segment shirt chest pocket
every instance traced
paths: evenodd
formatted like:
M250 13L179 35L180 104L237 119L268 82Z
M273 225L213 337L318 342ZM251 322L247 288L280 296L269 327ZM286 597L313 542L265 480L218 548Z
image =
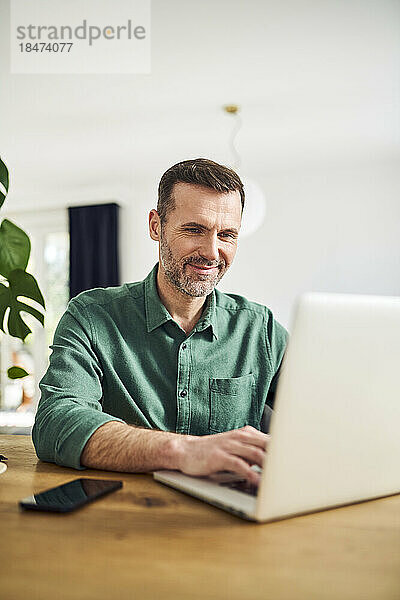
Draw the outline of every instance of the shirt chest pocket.
M247 425L251 425L258 428L260 417L258 404L255 391L255 383L253 373L239 377L233 378L210 378L210 414L209 429L213 432L220 432L238 428Z

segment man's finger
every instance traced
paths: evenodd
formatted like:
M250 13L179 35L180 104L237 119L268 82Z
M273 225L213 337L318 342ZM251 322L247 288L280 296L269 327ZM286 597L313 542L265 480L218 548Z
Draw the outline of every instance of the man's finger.
M251 445L257 446L263 449L266 449L271 438L271 436L260 431L250 426L245 426L245 427L235 430L237 436L240 440Z
M250 483L254 485L258 485L260 481L260 475L249 466L246 462L239 458L234 456L231 456L226 459L224 466L224 469L238 474L242 476Z
M244 459L251 464L256 464L262 468L263 464L266 452L259 447L245 443L240 443L236 441L232 442L231 453Z

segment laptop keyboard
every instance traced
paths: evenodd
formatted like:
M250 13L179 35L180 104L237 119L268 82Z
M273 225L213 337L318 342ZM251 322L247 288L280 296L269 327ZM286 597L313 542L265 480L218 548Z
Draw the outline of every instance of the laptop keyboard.
M252 496L257 496L258 486L251 484L246 480L238 480L240 481L224 482L220 483L219 485L233 489L243 492Z
M245 479L242 478L238 475L231 472L223 471L213 474L207 478L210 479L221 486L236 490L247 494L253 496L257 496L258 489L258 485L251 484ZM261 469L257 466L253 464L252 469L261 474Z

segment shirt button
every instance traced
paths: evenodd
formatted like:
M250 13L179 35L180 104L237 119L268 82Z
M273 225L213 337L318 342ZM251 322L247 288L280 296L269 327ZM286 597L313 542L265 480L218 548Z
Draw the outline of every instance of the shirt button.
M182 350L185 350L187 348L187 344L185 343L183 343L181 347Z
M187 393L187 392L186 390L182 390L180 393L181 398L182 397L186 397Z

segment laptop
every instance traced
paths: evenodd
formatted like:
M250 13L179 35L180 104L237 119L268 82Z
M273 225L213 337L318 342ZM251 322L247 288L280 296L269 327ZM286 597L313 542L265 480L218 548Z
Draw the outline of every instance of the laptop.
M248 485L236 475L224 472L213 478L188 476L176 471L160 471L153 473L156 480L246 519L259 522L271 521L398 493L400 487L400 297L392 297L310 293L301 296L296 303L289 342L282 366L270 428L271 439L265 458L258 490Z

